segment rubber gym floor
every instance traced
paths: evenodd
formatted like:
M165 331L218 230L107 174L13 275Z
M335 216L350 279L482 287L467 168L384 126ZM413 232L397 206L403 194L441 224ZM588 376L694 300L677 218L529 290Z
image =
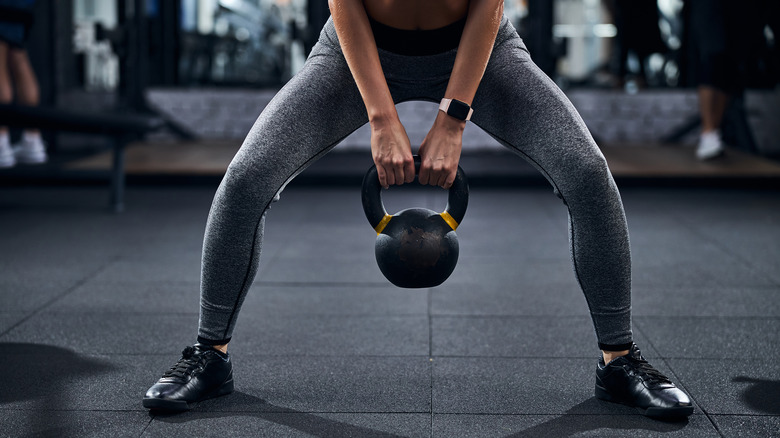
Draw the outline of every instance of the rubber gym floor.
M719 183L619 183L628 216L633 256L634 338L647 358L691 395L697 411L687 421L665 422L644 418L634 409L594 399L594 374L598 352L586 303L578 288L570 263L566 210L547 184L520 180L508 185L473 181L469 209L459 230L460 259L453 275L442 286L430 289L399 289L389 284L378 270L373 253L375 234L363 216L358 184L293 183L269 213L259 274L245 303L230 348L235 369L236 393L201 403L191 412L174 415L149 414L140 404L145 390L177 359L183 347L195 341L202 235L215 184L132 183L128 189L125 213L106 212L106 187L93 185L5 184L0 196L0 436L45 436L460 437L612 436L751 437L780 436L780 199L776 185ZM446 194L435 188L393 188L384 194L388 211L417 206L442 210Z

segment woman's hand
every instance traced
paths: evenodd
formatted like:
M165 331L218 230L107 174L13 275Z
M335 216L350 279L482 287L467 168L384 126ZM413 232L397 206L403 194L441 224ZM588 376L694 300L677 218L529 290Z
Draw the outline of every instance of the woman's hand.
M419 148L419 155L422 159L418 179L421 184L437 185L448 190L455 180L462 147L462 135L466 122L458 120L439 111L434 124Z
M387 188L391 185L395 184L399 185L413 181L415 176L415 169L409 140L405 129L396 115L395 117L379 118L370 121L371 133L371 143L372 153L381 186Z
M342 51L364 102L371 128L371 142L372 152L380 183L385 188L392 184L400 184L413 181L415 174L409 139L398 117L392 97L383 72L377 49L364 4L361 0L329 0L329 6Z
M497 33L503 17L504 0L471 0L469 4L469 11L451 74L443 97L459 100L471 106L490 57ZM462 146L462 133L466 123L439 111L433 126L418 151L422 161L418 178L421 184L438 185L446 189L450 188L455 179Z

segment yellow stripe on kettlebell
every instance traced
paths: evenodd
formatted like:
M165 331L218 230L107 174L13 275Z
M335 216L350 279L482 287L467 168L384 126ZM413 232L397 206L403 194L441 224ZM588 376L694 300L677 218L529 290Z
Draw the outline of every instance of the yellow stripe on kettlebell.
M379 224L374 228L377 233L378 234L382 234L381 233L390 221L391 220L393 216L388 214L385 214L385 215L381 220Z
M459 225L457 221L446 211L443 212L439 214L445 222L451 227L453 231L456 230Z

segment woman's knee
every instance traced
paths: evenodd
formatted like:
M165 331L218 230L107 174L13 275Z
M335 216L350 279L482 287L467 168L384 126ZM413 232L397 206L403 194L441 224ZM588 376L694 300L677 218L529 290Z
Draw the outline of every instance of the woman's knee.
M594 199L608 199L617 195L617 188L604 155L597 149L572 160L573 166L567 166L568 170L564 172L564 177L556 181L561 195L569 205L582 203L592 204Z
M214 201L226 208L235 208L248 211L254 209L264 209L272 200L276 189L270 187L268 166L255 165L235 161L228 166Z

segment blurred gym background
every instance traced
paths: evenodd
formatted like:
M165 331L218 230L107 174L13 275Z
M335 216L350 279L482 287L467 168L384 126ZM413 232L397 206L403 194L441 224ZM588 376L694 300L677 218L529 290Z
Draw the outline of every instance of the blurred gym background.
M62 0L37 2L28 50L40 82L42 106L101 113L142 114L161 118L165 126L131 139L127 152L127 175L220 175L265 104L282 85L299 70L330 13L325 0ZM684 176L690 173L780 175L775 160L780 154L780 140L777 42L770 26L763 29L760 41L750 47L752 63L749 88L731 103L723 128L724 139L735 152L716 163L696 163L691 149L697 140L699 123L687 5L684 0L657 0L655 13L624 29L650 30L645 39L628 38L619 21L632 18L620 11L619 0L505 0L505 12L525 40L536 63L564 89L605 151L617 176ZM111 167L110 138L52 129L44 133L52 160L44 167L21 167L0 171L0 180L82 175ZM421 141L436 113L432 103L399 104L399 111L414 144ZM464 140L464 154L502 153L498 144L474 127L469 127ZM345 140L335 152L369 151L368 131L366 126Z

